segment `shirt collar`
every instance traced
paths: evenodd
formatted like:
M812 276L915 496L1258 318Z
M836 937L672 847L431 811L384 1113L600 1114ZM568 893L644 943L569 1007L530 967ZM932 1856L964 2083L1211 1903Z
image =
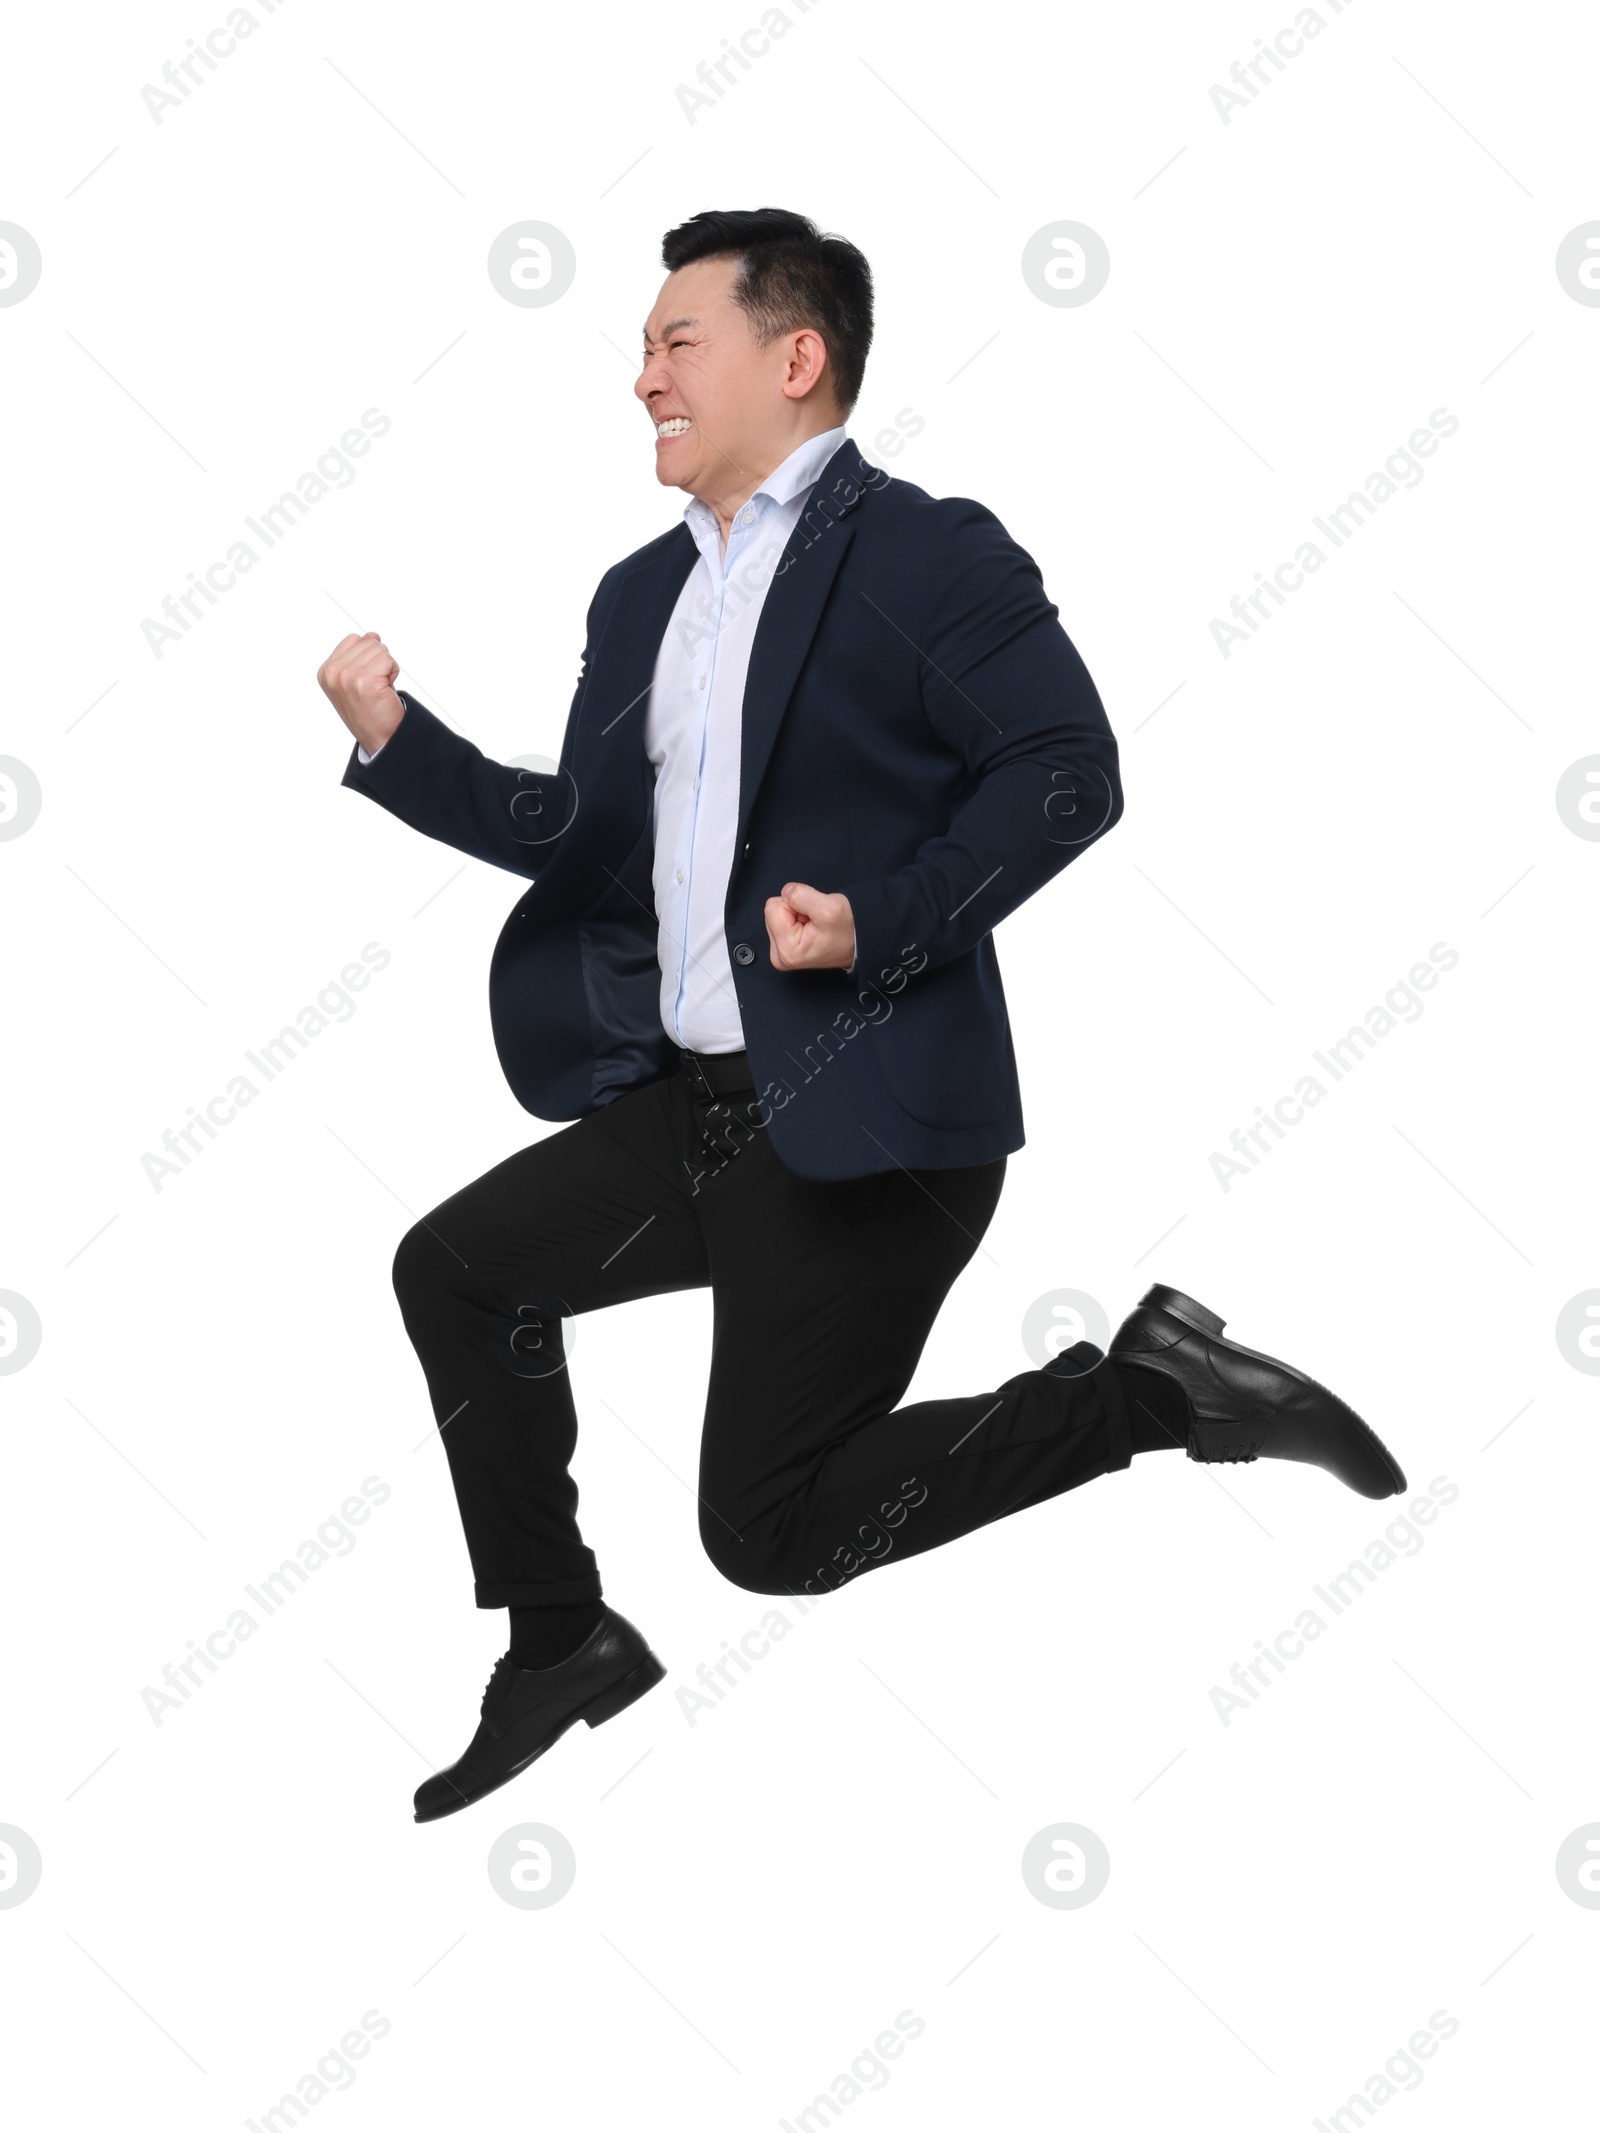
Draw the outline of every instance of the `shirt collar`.
M842 424L807 439L760 484L755 494L767 496L780 505L789 501L802 490L814 485L826 465L845 440L846 426Z
M847 425L842 424L804 440L753 492L751 503L761 499L781 505L813 486L827 464L847 438ZM692 526L704 519L716 524L710 507L697 498L691 498L685 507L684 517Z

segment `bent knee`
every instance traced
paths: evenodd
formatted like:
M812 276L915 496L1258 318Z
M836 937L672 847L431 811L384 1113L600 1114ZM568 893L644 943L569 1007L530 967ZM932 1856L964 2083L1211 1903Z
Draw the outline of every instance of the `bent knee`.
M392 1285L403 1315L411 1304L434 1290L447 1270L448 1258L436 1234L424 1220L416 1223L402 1236L394 1254L391 1272Z
M721 1576L745 1591L762 1594L779 1594L792 1590L787 1565L756 1527L740 1532L725 1524L706 1506L701 1506L700 1535L705 1554Z
M757 1524L738 1531L721 1522L709 1506L701 1506L700 1535L706 1555L720 1575L743 1590L761 1595L818 1597L845 1581L842 1574L784 1539L776 1531L765 1531Z

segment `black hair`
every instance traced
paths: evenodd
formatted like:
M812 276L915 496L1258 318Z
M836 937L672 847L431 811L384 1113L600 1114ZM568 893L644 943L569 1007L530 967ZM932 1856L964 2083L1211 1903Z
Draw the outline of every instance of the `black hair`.
M817 330L826 344L833 391L841 410L847 415L858 399L873 331L873 291L870 267L861 251L839 235L824 235L807 216L774 208L739 211L706 211L664 234L661 260L670 273L701 259L732 256L740 262L731 294L749 319L753 335L761 345L805 326Z

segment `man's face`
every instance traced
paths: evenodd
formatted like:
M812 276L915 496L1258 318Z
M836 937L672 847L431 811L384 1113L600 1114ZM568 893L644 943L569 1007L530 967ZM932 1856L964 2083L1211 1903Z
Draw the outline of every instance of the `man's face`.
M659 482L710 498L761 478L791 450L790 436L799 404L828 392L825 377L807 393L804 379L794 377L794 337L782 336L764 349L753 338L748 318L731 298L738 262L730 257L694 261L667 277L644 328L644 366L634 389L656 427L655 460Z

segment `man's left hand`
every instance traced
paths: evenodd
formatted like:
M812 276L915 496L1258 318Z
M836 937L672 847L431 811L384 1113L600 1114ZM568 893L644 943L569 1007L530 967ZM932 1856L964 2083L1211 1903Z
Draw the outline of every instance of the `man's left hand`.
M800 882L786 883L780 896L767 899L764 910L773 966L781 970L848 969L855 960L855 924L848 898L841 893L824 893Z

